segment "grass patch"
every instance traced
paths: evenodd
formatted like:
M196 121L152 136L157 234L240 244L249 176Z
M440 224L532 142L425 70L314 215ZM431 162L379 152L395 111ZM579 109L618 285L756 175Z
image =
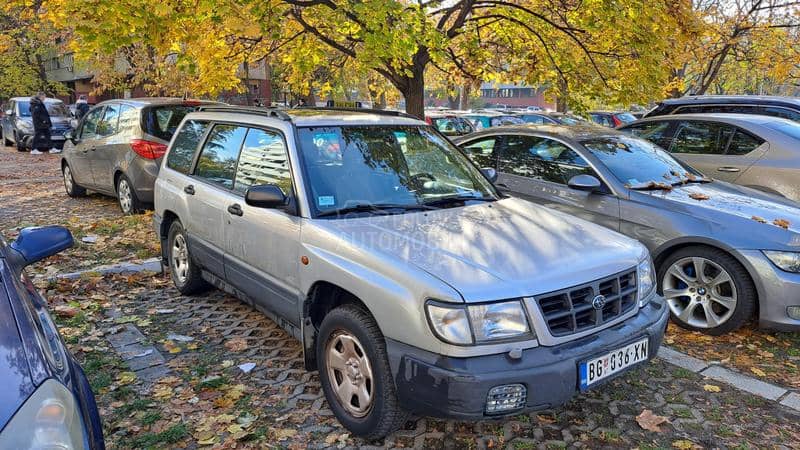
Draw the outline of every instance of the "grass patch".
M682 368L677 368L673 371L673 375L677 378L688 379L693 377L694 373L686 369Z
M201 390L206 389L216 389L224 385L228 384L229 379L225 376L220 376L204 381L200 382L196 387Z
M165 446L162 444L175 444L188 436L189 432L185 424L177 424L160 433L146 433L133 439L131 443L133 448L150 448L158 446Z
M162 417L161 413L157 411L153 412L149 412L144 415L141 420L141 423L145 425L151 425L161 419Z

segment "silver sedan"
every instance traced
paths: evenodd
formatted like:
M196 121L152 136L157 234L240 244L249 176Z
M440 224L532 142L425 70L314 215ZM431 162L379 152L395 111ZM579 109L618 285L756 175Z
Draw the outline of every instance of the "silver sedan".
M750 188L712 180L649 142L617 131L594 127L520 126L486 130L459 138L457 142L481 167L494 167L499 173L498 185L512 194L600 224L639 240L649 248L655 261L660 289L669 304L674 322L684 327L716 335L732 331L756 316L761 327L782 330L800 330L800 204Z
M777 117L748 114L715 113L711 114L681 114L649 117L620 127L619 130L648 140L662 147L680 160L717 179L746 186L788 198L800 202L800 123Z

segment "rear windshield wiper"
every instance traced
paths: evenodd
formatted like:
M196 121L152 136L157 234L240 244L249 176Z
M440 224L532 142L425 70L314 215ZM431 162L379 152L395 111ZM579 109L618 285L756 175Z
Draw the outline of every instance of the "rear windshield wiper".
M320 212L316 217L326 217L342 215L361 212L381 212L394 209L399 209L404 211L423 210L431 210L436 208L430 206L419 204L412 204L366 203L361 203L341 208Z
M496 199L492 197L480 197L464 195L458 195L454 196L448 196L429 201L424 203L424 205L431 206L442 206L451 204L456 203L463 203L467 201L471 201L490 202L496 201Z

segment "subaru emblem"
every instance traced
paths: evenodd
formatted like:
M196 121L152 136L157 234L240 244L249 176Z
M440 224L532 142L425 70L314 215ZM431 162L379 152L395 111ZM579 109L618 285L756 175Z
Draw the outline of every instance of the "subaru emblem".
M606 297L603 295L597 295L592 301L592 306L597 310L601 310L606 304Z

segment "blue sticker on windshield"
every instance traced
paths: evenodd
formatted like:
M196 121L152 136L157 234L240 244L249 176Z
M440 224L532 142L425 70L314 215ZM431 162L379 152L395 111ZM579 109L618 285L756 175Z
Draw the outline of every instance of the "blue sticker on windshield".
M321 206L331 206L335 204L335 197L333 196L322 196L318 197L318 205Z

